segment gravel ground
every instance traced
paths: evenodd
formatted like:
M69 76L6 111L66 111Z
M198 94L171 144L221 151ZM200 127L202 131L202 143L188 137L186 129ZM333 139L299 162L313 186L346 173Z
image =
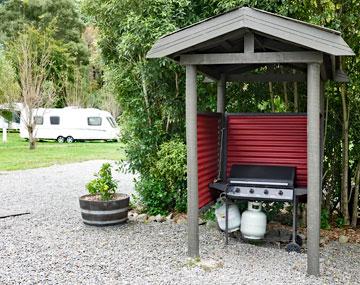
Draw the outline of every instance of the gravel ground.
M282 250L270 247L260 247L231 240L228 247L224 248L222 235L215 229L210 229L204 226L200 226L201 250L202 258L214 260L223 265L209 271L196 266L190 266L186 256L186 226L169 223L149 223L129 222L124 225L99 228L84 225L81 220L77 197L85 192L84 185L100 167L102 161L87 162L30 170L0 173L0 196L2 201L1 208L30 210L31 214L22 216L0 219L0 284L359 284L360 270L360 246L353 244L341 245L337 243L332 243L323 248L321 254L321 278L306 277L306 254L288 254ZM121 179L121 191L129 193L133 192L132 175L117 174L117 179Z

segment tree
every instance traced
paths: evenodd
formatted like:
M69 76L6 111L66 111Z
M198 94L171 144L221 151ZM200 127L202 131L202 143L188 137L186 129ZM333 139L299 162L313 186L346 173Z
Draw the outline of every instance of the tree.
M20 95L20 88L18 83L17 80L15 71L8 59L7 59L5 55L5 51L2 49L0 49L0 104L3 103L11 103L15 102L19 99Z
M8 0L0 5L0 17L2 20L0 23L0 42L6 47L8 41L15 37L23 30L25 25L33 25L36 29L44 31L51 26L53 30L53 38L62 44L62 48L53 54L53 63L49 71L51 75L53 83L56 89L57 99L54 103L57 107L63 107L66 103L67 99L66 86L64 79L65 77L71 83L75 83L76 70L81 69L89 65L89 54L87 45L82 37L85 26L79 11L77 2L69 0L61 0L57 1L47 0L34 0L30 1L14 0Z
M63 41L67 46L68 51L78 64L88 64L88 53L86 45L82 38L82 34L85 28L85 25L81 17L76 1L66 0L59 0L55 1L49 0L33 0L29 1L17 0L6 0L2 5L0 2L0 43L3 43L14 37L18 32L22 31L24 25L32 25L37 28L41 29L45 29L51 25L54 29L53 37L57 40Z
M121 112L121 109L118 101L116 97L116 86L114 86L114 82L110 79L111 75L110 71L106 70L105 69L104 76L104 80L105 80L104 84L100 90L98 91L98 95L100 99L100 108L108 111L112 114L114 118L118 118Z
M127 122L122 127L123 138L133 146L128 148L128 155L132 157L131 162L135 169L145 175L152 163L152 157L155 157L159 146L163 141L184 130L179 120L183 122L182 116L184 109L182 102L183 96L181 80L181 68L167 60L147 61L144 57L154 41L163 34L172 31L181 25L189 24L186 15L189 8L189 1L184 0L178 1L173 0L169 1L162 0L152 1L126 0L124 1L86 1L84 9L92 18L100 31L100 38L99 43L105 63L111 71L108 80L112 81ZM112 11L111 16L108 11Z
M35 149L35 134L34 109L45 106L53 101L54 97L54 87L49 77L49 67L52 63L52 55L54 50L56 50L56 42L52 37L52 30L41 31L31 26L27 26L22 33L9 44L8 49L9 55L18 74L18 78L21 89L21 95L25 110L23 117L24 122L29 135L29 149Z
M83 9L100 31L99 45L106 65L111 75L109 79L115 88L119 102L123 111L122 118L123 137L126 144L127 157L130 161L130 166L145 178L149 178L149 171L158 159L157 151L163 143L178 137L184 140L184 69L165 59L147 61L145 55L156 39L165 34L185 26L226 11L244 5L265 10L341 31L344 38L354 50L357 56L344 60L344 68L349 74L350 82L346 84L333 83L327 84L326 99L328 103L325 151L323 190L326 210L344 218L346 224L350 222L348 216L350 200L356 203L359 184L356 165L360 160L358 138L356 127L360 121L360 109L353 107L360 91L360 62L359 58L360 22L358 15L360 2L352 0L289 0L279 1L257 0L218 0L214 1L196 0L192 1L154 0L112 0L108 1L94 0L85 0ZM286 85L273 83L269 92L268 84L246 84L230 83L227 90L227 111L234 112L281 110L282 106L296 112L306 112L305 84ZM208 94L214 94L214 86L204 84L199 80L198 85L199 111L215 110L215 97Z

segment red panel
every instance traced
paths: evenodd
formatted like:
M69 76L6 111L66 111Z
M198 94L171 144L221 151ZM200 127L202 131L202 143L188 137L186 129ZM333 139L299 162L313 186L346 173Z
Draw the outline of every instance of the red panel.
M198 180L199 202L199 208L203 207L213 200L208 184L212 182L216 178L218 174L219 152L219 134L221 117L220 114L212 113L207 114L198 114L197 118L198 150Z
M300 187L306 187L307 183L307 119L306 115L278 115L229 115L227 125L228 131L227 140L227 175L229 172L231 165L236 163L247 164L288 165L296 167L296 185Z

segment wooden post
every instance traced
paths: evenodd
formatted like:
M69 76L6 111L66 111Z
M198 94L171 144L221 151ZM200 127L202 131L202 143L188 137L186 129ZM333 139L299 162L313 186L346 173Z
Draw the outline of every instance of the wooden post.
M220 143L219 154L218 175L220 179L225 179L226 175L226 169L225 171L226 166L225 157L226 150L225 141L225 126L226 126L224 113L225 115L226 93L226 78L225 74L221 74L220 78L221 79L217 81L217 112L222 114L221 117L221 122Z
M307 270L308 274L318 276L319 274L319 253L320 231L320 204L319 202L321 197L320 188L320 63L309 63L307 66L307 128L307 183L308 191L307 232Z
M199 256L199 240L198 211L198 170L197 147L197 90L196 69L196 65L187 65L186 68L186 133L187 155L187 207L188 229L188 255L193 258Z
M320 147L320 195L320 199L319 204L320 202L320 210L321 212L322 200L322 187L323 169L324 149L324 136L325 128L324 124L325 108L324 96L325 90L325 82L321 80L320 83Z
M217 112L220 113L224 113L225 111L225 98L226 86L225 75L223 74L222 73L220 79L217 83Z

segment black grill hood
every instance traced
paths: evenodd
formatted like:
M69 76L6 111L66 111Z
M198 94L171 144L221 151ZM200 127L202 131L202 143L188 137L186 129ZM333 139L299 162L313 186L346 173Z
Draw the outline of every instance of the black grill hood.
M257 186L262 185L265 187L273 187L294 188L294 184L296 171L296 167L286 166L280 166L258 165L244 165L236 164L231 167L229 179L229 184L240 184L252 186Z

